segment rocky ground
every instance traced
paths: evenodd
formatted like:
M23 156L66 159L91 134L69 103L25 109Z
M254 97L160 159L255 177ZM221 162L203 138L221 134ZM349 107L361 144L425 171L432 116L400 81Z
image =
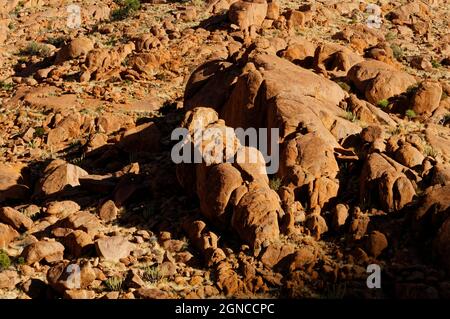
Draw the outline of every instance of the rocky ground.
M69 2L58 0L0 0L0 249L0 298L261 298L450 298L450 4L449 0L345 1L256 0L247 2L231 0L190 1L84 0ZM279 128L280 166L276 174L266 175L264 160L252 164L238 158L246 153L261 154L232 136L232 149L225 143L225 155L237 158L234 163L175 164L171 159L172 130L184 126L192 135L199 121L202 129ZM368 289L366 283L370 263L381 266L381 289Z

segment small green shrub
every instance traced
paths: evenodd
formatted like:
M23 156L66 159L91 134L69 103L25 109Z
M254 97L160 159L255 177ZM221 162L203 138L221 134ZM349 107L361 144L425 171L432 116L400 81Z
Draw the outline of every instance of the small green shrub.
M417 116L415 112L411 109L408 109L405 113L406 116L410 119L412 119L416 117Z
M32 41L26 47L20 50L20 55L46 57L50 55L50 50L46 45Z
M144 280L152 283L156 283L160 281L163 277L162 273L161 273L160 269L157 265L153 265L151 266L147 266L143 268L144 272L143 274L143 278Z
M416 92L419 88L420 84L416 84L409 86L406 91L406 92L408 95L412 95L416 93Z
M35 129L33 136L34 134L34 137L41 137L45 135L45 131L43 127L37 127L33 128Z
M386 41L391 41L395 39L396 37L396 35L392 32L388 32L385 37Z
M8 91L12 90L14 86L13 83L7 83L3 81L0 81L0 89L7 91Z
M269 185L271 189L277 192L278 191L280 187L282 182L281 178L275 177L277 178L273 178L269 180Z
M442 65L439 61L433 60L432 59L431 63L434 69L435 68L441 68L442 66Z
M10 267L11 263L11 261L7 253L2 250L0 252L0 271L1 271Z
M63 36L60 36L56 37L51 37L47 38L47 43L48 43L56 47L61 47L67 40L67 38Z
M347 92L350 92L351 90L351 89L350 85L345 82L341 81L340 81L335 82L344 90Z
M379 101L378 101L377 105L382 108L384 109L388 107L389 105L389 101L387 99L383 99Z
M119 4L120 8L117 9L112 12L112 19L115 20L122 20L136 13L139 9L141 5L139 0L116 0L115 2Z
M347 111L344 116L343 118L344 118L349 121L354 122L357 120L357 116L352 112L351 111Z
M16 264L19 265L23 265L25 264L25 260L24 257L18 257L16 261Z
M396 44L392 44L391 46L392 52L393 50L393 56L396 58L394 59L400 60L402 59L404 55L403 50L400 46Z
M439 154L438 153L432 146L428 145L426 146L425 146L423 151L425 156L435 157Z
M123 279L119 277L111 277L104 281L104 284L109 291L118 291L122 290L123 283Z

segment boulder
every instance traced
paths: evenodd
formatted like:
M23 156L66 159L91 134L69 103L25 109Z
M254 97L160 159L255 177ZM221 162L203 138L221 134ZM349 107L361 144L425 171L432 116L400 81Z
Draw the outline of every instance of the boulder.
M62 47L57 53L55 63L59 64L65 61L77 58L82 56L86 56L90 51L94 49L94 45L93 41L86 37L80 37L74 39L68 44Z
M81 264L63 262L56 265L49 269L47 273L47 280L49 284L53 289L61 294L67 291L78 289L82 289L88 287L96 278L96 273L89 262L85 262Z
M101 206L99 210L99 215L100 219L106 222L110 222L116 219L118 213L118 209L115 204L113 200L109 200L104 203Z
M366 60L355 65L348 71L348 77L352 83L356 86L361 93L363 93L368 101L376 105L379 101L390 98L405 92L410 87L417 83L414 77L406 73L401 71L390 65L376 60Z
M364 58L346 47L337 44L331 43L326 43L319 45L315 51L314 58L314 67L317 71L326 75L331 75L335 77L341 77L346 76L349 70L356 64L364 61Z
M275 266L287 257L294 253L294 246L280 243L275 243L273 244L268 246L267 248L261 256L261 262L268 267L271 268L275 267Z
M0 221L13 227L18 230L29 230L33 225L33 221L28 217L22 213L10 207L3 207L1 208L0 209Z
M67 200L63 201L56 201L50 202L47 206L47 208L46 213L50 215L57 215L57 216L62 218L73 214L79 211L80 211L80 206L75 202L70 200Z
M399 147L395 153L395 159L400 163L410 168L412 168L422 164L422 163L425 158L421 152L410 144L406 142L406 144Z
M111 237L106 237L98 239L95 243L95 246L99 257L103 258L108 261L117 262L121 259L129 256L133 245L121 236L113 236Z
M5 289L10 290L14 289L16 285L20 282L19 275L15 270L2 270L0 273L0 289Z
M257 183L253 183L249 185L248 190L241 198L234 210L231 221L233 228L245 242L252 244L253 246L257 246L265 241L271 242L276 240L279 236L278 216L283 214L279 201L278 195L266 185Z
M360 194L362 202L379 203L383 209L390 212L400 210L406 205L411 202L416 193L414 188L411 182L402 171L400 165L391 159L377 153L371 153L368 157L362 171L360 179Z
M373 231L373 232L369 234L367 241L367 252L376 259L387 247L388 245L388 242L385 235L382 233L378 231Z
M336 177L339 170L334 154L333 148L315 133L310 133L303 135L298 135L294 138L289 140L282 148L280 156L280 167L279 174L285 177L285 183L291 185L295 192L307 186L309 190L309 198L308 202L310 209L318 206L322 207L337 195L339 183Z
M47 263L53 263L63 260L64 246L58 242L54 241L46 241L43 240L36 242L26 246L22 253L22 257L24 257L25 262L28 266L36 262L39 262L44 259Z
M415 92L411 102L412 105L411 108L417 115L431 115L439 106L441 99L442 93L442 89L441 85L437 82L427 81L423 81L419 86Z
M80 211L69 216L61 221L61 226L75 230L82 230L88 233L93 235L97 233L98 229L101 227L101 223L97 216L91 213L84 211Z
M1 223L0 224L0 248L6 248L9 244L11 242L18 237L19 237L19 233L13 228L11 226Z
M343 204L337 204L334 210L333 209L332 222L333 228L338 231L340 227L344 225L349 215L347 206Z
M311 63L315 56L316 46L311 42L305 39L301 38L297 38L285 48L281 53L281 57L282 57L296 64L303 65L303 64L308 65L308 62Z
M415 220L421 224L426 227L430 223L436 227L446 220L450 213L450 185L434 185L426 189L419 202L418 207L415 212Z
M79 257L86 253L93 244L92 237L87 233L81 230L76 230L71 232L63 238L64 245L68 252L75 257Z
M248 30L252 26L260 27L267 14L268 5L266 0L254 0L252 1L238 1L233 3L230 7L228 13L228 17L231 23L236 25L242 30Z
M67 163L58 159L53 161L45 168L44 173L44 177L40 181L37 186L36 193L44 196L52 195L64 190L66 187L70 186L74 187L80 185L78 178L89 175L86 171L79 167L72 164Z
M30 192L29 186L27 185L25 177L23 173L25 166L19 163L15 164L9 163L0 163L0 202L10 199L24 199L28 197Z

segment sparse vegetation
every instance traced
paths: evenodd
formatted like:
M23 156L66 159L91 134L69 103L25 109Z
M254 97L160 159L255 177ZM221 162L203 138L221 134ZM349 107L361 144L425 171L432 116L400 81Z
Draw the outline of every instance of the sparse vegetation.
M378 101L377 105L382 108L384 109L388 108L389 104L389 101L387 99L383 99L379 101Z
M109 291L118 291L122 290L123 284L123 279L115 276L116 277L111 277L104 281L104 284Z
M421 84L416 84L409 86L406 91L406 94L411 95L415 94L415 93L418 89L420 85Z
M434 158L435 157L439 154L438 153L431 145L427 145L425 146L423 151L425 156L429 156Z
M392 52L393 50L393 55L396 60L400 60L402 59L404 55L403 50L400 46L396 44L392 44L391 46Z
M392 40L396 39L396 35L393 32L389 31L385 36L386 41L394 41Z
M442 64L438 61L436 60L432 60L431 63L434 69L435 68L441 68L442 66Z
M34 41L29 43L26 47L20 50L20 55L33 56L48 57L50 54L50 49L45 45Z
M80 156L76 157L70 161L73 165L80 166L83 161L85 157L85 154L81 154Z
M44 136L45 135L45 131L43 127L36 127L34 132L34 137L38 137L40 138Z
M281 178L276 177L274 178L273 178L269 180L269 184L270 188L274 190L274 191L278 191L279 187L280 187L282 182Z
M163 276L158 265L152 265L150 266L146 266L142 269L144 270L143 277L144 280L149 282L152 283L156 283L160 281L163 277Z
M354 112L348 111L347 111L343 117L345 119L352 122L356 122L357 118L356 114L352 113Z
M16 15L18 15L21 10L22 10L24 6L24 2L23 1L19 1L13 12Z
M122 20L136 13L139 9L141 5L139 0L115 0L115 2L121 6L117 9L113 11L111 15L113 20Z
M351 86L345 82L341 81L337 81L336 83L344 90L347 92L350 92L351 90Z
M13 83L8 82L10 83L8 83L3 81L0 81L0 89L5 91L9 91L13 89L14 86Z
M25 260L24 257L18 257L15 262L17 265L23 265L25 264Z
M48 43L55 46L56 47L61 47L67 40L67 38L63 36L58 36L60 37L51 37L47 38L47 43Z
M1 250L0 251L0 271L1 271L10 267L11 263L11 261L9 257L5 251Z
M408 117L409 119L413 119L417 116L416 114L412 109L408 109L407 111L406 109L405 116Z

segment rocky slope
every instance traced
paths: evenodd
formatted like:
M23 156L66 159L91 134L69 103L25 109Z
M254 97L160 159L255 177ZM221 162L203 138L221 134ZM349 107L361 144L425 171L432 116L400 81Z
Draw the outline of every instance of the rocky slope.
M450 283L450 2L446 0L378 1L222 0L175 2L160 0L74 1L75 7L58 0L0 0L0 271L0 298L255 298L450 298ZM212 163L175 164L171 158L173 129L183 127L194 137L197 128L230 133L215 140L225 148ZM232 128L258 128L279 129L279 168L276 174L267 174L263 154L236 138ZM381 289L367 289L367 265L378 264L383 271ZM253 154L258 161L248 162L247 154ZM226 158L235 158L234 163L223 163Z

